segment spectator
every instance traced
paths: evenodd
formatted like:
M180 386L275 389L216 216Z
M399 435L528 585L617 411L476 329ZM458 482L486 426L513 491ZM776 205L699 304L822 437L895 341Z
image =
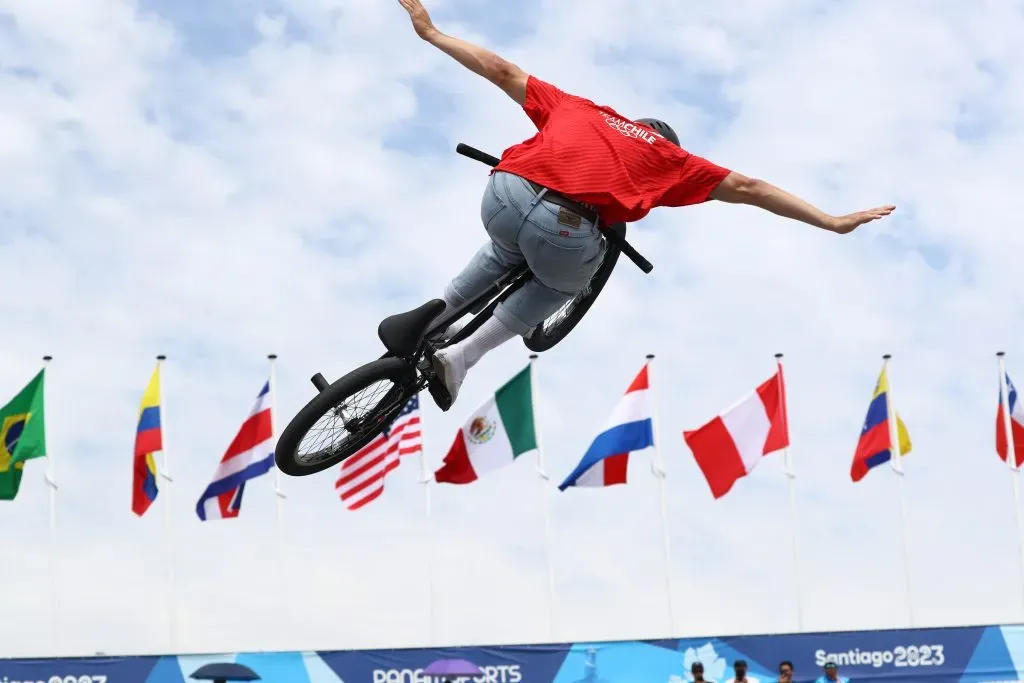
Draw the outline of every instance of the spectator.
M838 676L838 667L835 662L829 661L824 665L824 676L817 679L816 683L849 683L849 679Z
M779 677L777 683L792 683L792 679L794 668L793 663L788 660L783 660L779 665L778 672L779 670Z
M704 677L704 667L701 662L697 661L691 665L691 673L693 677L693 681L696 683L708 683Z
M734 678L729 679L728 683L760 683L757 678L747 676L747 662L741 659L734 662Z

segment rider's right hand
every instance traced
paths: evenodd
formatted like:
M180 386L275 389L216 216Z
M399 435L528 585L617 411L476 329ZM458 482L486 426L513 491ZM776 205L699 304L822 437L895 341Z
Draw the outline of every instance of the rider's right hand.
M848 234L860 226L886 216L896 209L894 205L887 205L872 209L849 214L842 216L833 216L827 229L838 234Z

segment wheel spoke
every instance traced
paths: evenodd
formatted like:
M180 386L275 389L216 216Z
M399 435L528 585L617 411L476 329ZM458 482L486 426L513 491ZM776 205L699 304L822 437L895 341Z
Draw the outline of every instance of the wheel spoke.
M312 466L330 457L340 449L345 447L351 440L365 436L369 430L377 430L381 426L366 421L373 417L387 411L381 404L395 386L394 382L387 380L381 380L355 393L324 414L305 435L296 452L296 460L308 466Z

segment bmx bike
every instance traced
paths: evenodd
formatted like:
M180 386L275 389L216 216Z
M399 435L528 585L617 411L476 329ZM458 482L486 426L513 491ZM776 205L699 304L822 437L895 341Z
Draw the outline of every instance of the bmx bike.
M329 383L320 372L310 378L318 392L295 416L282 432L275 449L276 466L288 476L307 476L334 466L362 449L387 429L410 399L426 388L442 410L450 408L451 398L433 370L431 359L436 351L467 338L491 316L496 306L533 277L529 268L525 265L512 270L477 297L448 312L442 299L434 299L413 310L387 317L378 325L378 336L387 351L384 355ZM523 341L530 351L541 352L550 349L567 336L589 310L605 285L622 252L647 274L654 267L625 240L626 223L618 223L601 227L602 236L607 242L602 262L585 288L526 336ZM499 159L461 143L455 148L459 153L494 167ZM473 317L451 337L444 335L451 325L468 315Z

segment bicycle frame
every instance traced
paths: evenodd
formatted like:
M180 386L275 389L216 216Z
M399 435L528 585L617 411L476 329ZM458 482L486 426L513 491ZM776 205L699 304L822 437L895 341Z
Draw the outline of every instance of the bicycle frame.
M486 290L479 295L450 311L447 311L437 318L424 335L425 343L429 343L436 349L462 341L478 329L490 316L498 305L532 278L532 274L527 265L523 264L514 268L496 281ZM446 330L452 323L470 313L474 315L473 319L448 340L442 343L435 343L431 341Z

